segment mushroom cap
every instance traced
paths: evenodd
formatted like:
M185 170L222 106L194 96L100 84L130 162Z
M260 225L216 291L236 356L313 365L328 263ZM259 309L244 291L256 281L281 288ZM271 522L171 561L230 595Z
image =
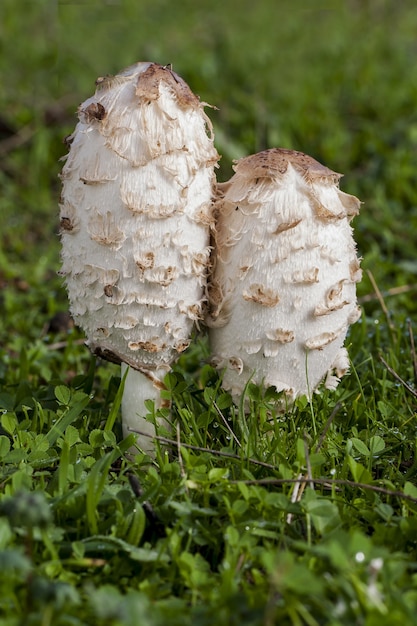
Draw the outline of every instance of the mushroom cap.
M327 386L333 388L348 368L348 357L343 345L349 325L358 319L359 315L356 299L356 282L362 277L349 221L359 210L360 200L341 191L337 185L341 176L303 153L284 149L271 149L239 160L235 165L235 173L229 182L222 185L217 205L216 240L216 254L209 289L210 310L207 319L215 364L224 371L223 384L236 398L240 396L249 380L284 391L290 400L300 395L310 395L325 377Z
M192 327L202 316L207 269L210 252L209 230L212 219L212 198L215 166L219 157L214 147L211 125L198 98L183 80L168 67L146 62L134 65L116 75L97 79L95 94L80 105L78 112L79 121L73 134L68 141L70 148L61 176L63 184L60 208L62 252L62 266L74 321L85 331L90 349L111 361L124 362L137 369L148 370L169 365L189 344Z

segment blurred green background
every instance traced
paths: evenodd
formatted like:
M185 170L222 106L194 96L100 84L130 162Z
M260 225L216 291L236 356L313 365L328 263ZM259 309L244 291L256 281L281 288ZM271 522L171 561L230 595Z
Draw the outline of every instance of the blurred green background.
M358 195L364 204L354 226L364 269L371 271L391 310L405 316L416 312L417 185L416 180L417 122L417 8L414 0L292 0L185 0L174 2L166 0L1 0L0 7L0 285L6 313L14 313L14 324L18 324L16 292L22 292L19 306L31 310L42 300L41 310L48 316L67 306L61 279L55 275L59 267L58 212L60 159L66 152L62 139L74 129L77 105L92 94L96 77L113 73L141 59L170 64L202 99L218 108L207 110L215 126L217 150L223 155L218 177L223 180L230 176L232 160L269 147L293 148L310 154L334 170L346 174L341 183L342 190ZM358 291L362 297L374 292L367 273ZM365 303L370 316L380 307L375 299ZM42 323L33 313L35 330Z

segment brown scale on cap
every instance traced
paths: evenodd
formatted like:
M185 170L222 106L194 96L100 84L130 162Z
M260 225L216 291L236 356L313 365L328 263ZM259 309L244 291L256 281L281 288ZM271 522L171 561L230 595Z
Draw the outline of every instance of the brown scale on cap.
M329 183L336 184L343 175L334 172L311 157L301 152L280 148L274 148L243 158L236 162L235 171L244 176L251 179L264 178L272 178L283 175L287 172L289 163L304 177L308 180L321 179L328 180Z
M69 232L73 230L74 226L70 218L68 217L62 217L60 221L60 227L62 230L69 231Z
M105 118L106 114L105 108L100 102L95 102L90 104L86 107L80 109L80 115L84 115L86 123L90 123L94 121L101 121Z
M248 290L243 292L243 298L248 301L256 303L266 307L275 307L279 302L279 295L273 290L267 288L261 284L251 284Z
M146 101L150 101L158 99L160 95L160 83L163 82L169 86L175 97L177 104L182 108L200 106L200 100L191 90L187 84L183 79L173 72L170 66L163 66L156 64L150 64L149 68L140 75L138 79L135 92L138 97Z

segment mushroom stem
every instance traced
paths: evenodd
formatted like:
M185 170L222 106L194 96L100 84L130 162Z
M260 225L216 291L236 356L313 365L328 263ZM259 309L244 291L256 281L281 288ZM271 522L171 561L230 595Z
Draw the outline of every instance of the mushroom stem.
M140 432L140 449L153 457L154 451L154 443L153 439L157 433L156 428L164 422L161 418L157 419L155 424L145 418L148 412L145 403L148 399L154 401L155 410L165 406L165 402L161 397L161 390L164 386L163 379L167 372L166 368L157 368L148 375L123 363L121 365L121 374L124 379L124 390L122 400L123 434L126 437L133 432ZM135 447L132 452L136 451Z

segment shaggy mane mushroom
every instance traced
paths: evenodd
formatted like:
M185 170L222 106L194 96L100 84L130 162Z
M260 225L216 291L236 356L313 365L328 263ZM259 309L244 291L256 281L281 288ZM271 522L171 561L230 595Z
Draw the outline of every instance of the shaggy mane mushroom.
M210 251L209 228L212 221L212 197L215 167L219 157L213 145L212 127L203 110L204 106L181 78L169 68L152 63L138 63L114 76L99 78L95 94L80 106L78 112L79 121L73 134L67 141L70 148L61 176L63 183L60 211L61 222L62 264L73 319L87 334L87 344L94 353L122 365L122 373L128 368L122 405L124 434L136 429L154 434L153 425L144 420L146 399L153 399L159 407L163 379L174 361L188 346L193 328L203 316L203 306ZM145 438L140 440L142 450L153 452L153 442Z
M235 400L241 396L249 380L283 391L288 402L301 395L310 396L323 380L326 387L334 389L349 367L347 351L343 346L348 328L361 315L356 300L356 284L362 276L349 222L359 212L359 199L340 191L338 184L341 176L303 153L284 149L271 149L239 160L234 167L235 173L231 180L218 186L217 217L215 232L215 250L209 291L210 309L206 322L210 329L210 341L216 365L224 371L223 386L231 392Z

